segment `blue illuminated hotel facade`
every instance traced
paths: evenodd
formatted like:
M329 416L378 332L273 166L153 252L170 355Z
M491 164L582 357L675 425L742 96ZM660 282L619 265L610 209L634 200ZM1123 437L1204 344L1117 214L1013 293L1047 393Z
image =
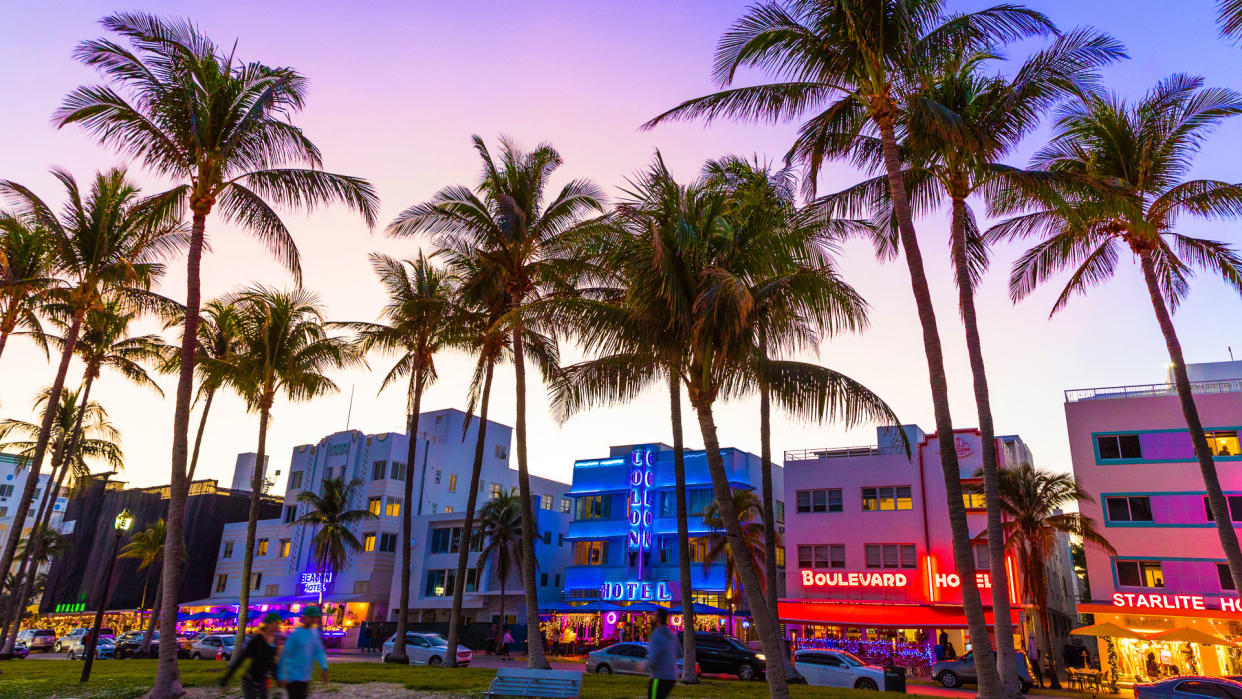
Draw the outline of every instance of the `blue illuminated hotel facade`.
M673 449L663 443L612 447L607 458L576 460L569 497L573 503L567 538L572 544L572 558L565 575L565 601L571 602L600 600L615 603L643 601L680 605ZM703 563L711 530L703 521L703 512L715 499L704 451L685 451L691 558L691 580L695 601L727 609L725 562ZM733 489L761 491L761 462L758 456L730 447L722 450L726 474ZM783 492L783 468L773 465L774 492L780 497ZM784 502L776 500L777 532L784 530ZM777 582L779 595L784 593L783 555L777 555L782 578ZM738 599L735 609L746 606Z

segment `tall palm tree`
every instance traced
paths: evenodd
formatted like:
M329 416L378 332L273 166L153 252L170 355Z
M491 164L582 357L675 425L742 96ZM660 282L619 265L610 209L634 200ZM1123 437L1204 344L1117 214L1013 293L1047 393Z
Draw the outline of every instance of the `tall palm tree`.
M476 536L481 542L482 548L476 564L476 578L480 587L487 567L490 562L500 584L499 613L501 627L505 626L505 597L507 582L515 567L520 567L526 552L521 542L523 536L521 499L509 491L489 500L480 508L478 527L468 541L473 542ZM528 618L527 633L528 643L539 635L537 617L533 623ZM464 536L462 548L467 548Z
M751 490L733 489L732 495L742 528L745 545L744 555L760 573L760 584L766 590L774 587L771 583L777 579L771 576L765 564L768 554L768 538L781 539L779 533L772 532L773 536L769 537L763 514L765 506L761 497ZM729 607L731 629L736 608L736 599L740 597L741 587L733 552L729 547L718 502L713 500L704 510L702 522L713 531L706 538L707 547L703 554L704 573L714 564L721 562L725 564L726 595Z
M146 570L140 604L140 612L145 610L151 575L156 563L160 561L163 555L166 531L166 522L162 517L142 530L135 532L130 536L130 540L120 551L118 557L135 559L139 561L138 570Z
M997 208L1003 213L1033 206L1035 210L996 224L987 234L990 239L1035 238L1039 241L1016 261L1010 274L1010 295L1016 302L1055 276L1071 272L1049 315L1062 310L1074 294L1082 294L1110 280L1118 268L1120 250L1128 250L1138 263L1168 352L1173 380L1231 574L1242 580L1242 553L1193 395L1180 342L1170 314L1187 293L1195 268L1220 275L1231 288L1242 289L1242 257L1230 244L1183 234L1184 218L1224 219L1242 216L1242 186L1211 179L1187 179L1194 157L1207 135L1224 119L1242 112L1242 94L1223 88L1203 88L1202 78L1176 74L1163 80L1133 105L1113 94L1090 94L1060 109L1052 139L1034 157L1034 166L1051 176L1026 188L1012 188L1013 201Z
M1005 549L1014 553L1022 567L1027 599L1038 611L1045 645L1041 653L1049 662L1053 688L1060 688L1055 663L1056 653L1052 641L1048 612L1048 593L1045 562L1056 553L1058 537L1064 535L1081 540L1085 546L1092 546L1115 556L1116 551L1098 530L1093 519L1078 512L1065 512L1064 508L1083 502L1093 502L1094 498L1078 485L1072 474L1043 471L1025 463L999 471L999 501L1006 517L1003 534Z
M249 410L259 414L259 424L256 463L252 479L239 608L246 614L249 607L250 587L259 505L264 487L267 429L276 398L281 395L292 401L308 401L338 390L337 385L326 375L327 371L365 365L365 360L346 338L328 334L322 306L317 296L305 290L285 291L255 286L227 296L224 302L236 306L238 317L238 349L227 360L204 359L203 363L210 370L219 371L244 400ZM239 648L244 641L245 623L238 623L237 642Z
M340 202L361 213L368 226L374 226L379 200L366 180L322 171L320 151L289 118L304 107L307 80L293 69L237 60L232 49L221 50L193 22L141 13L117 13L102 19L103 28L129 42L129 48L104 37L83 42L74 50L77 60L100 71L111 84L79 87L67 95L54 120L60 127L77 122L102 143L140 161L156 173L182 183L166 193L169 200L188 207L192 215L186 282L186 313L182 336L182 355L174 413L167 545L169 558L179 561L185 501L188 491L186 466L198 320L201 296L200 269L208 216L217 211L230 223L257 237L300 280L299 256L291 234L271 204L308 209L323 203ZM152 697L170 699L181 694L174 644L163 644ZM167 596L160 633L167 638L175 636L176 595ZM180 566L164 566L164 587L179 589Z
M317 529L311 541L311 552L314 563L322 578L328 571L339 571L345 566L349 553L361 550L362 546L353 529L363 522L378 519L378 516L366 509L351 509L349 504L365 486L362 480L355 478L348 482L343 478L322 480L321 493L305 490L298 493L298 501L308 505L307 511L297 520L298 524L313 526ZM320 585L320 601L322 605L323 585Z
M49 239L45 230L32 220L0 211L0 356L10 335L21 332L29 334L41 348L47 351L38 310L43 292L57 284L50 265L52 261Z
M1242 0L1217 0L1218 18L1221 36L1235 41L1242 37Z
M566 184L551 201L544 201L549 178L563 162L558 152L545 143L526 153L504 137L499 163L493 158L480 136L473 136L474 147L483 161L483 176L476 192L461 186L444 188L429 201L411 207L400 213L386 229L391 236L405 237L429 234L437 246L448 251L449 257L475 258L476 278L461 280L467 293L494 300L503 296L505 310L516 313L526 305L546 295L571 292L580 267L574 242L580 238L586 216L602 212L603 193L589 180L574 180ZM507 326L515 373L516 406L515 429L519 489L523 507L522 572L527 618L537 624L538 607L534 549L535 517L530 490L526 438L526 331L518 313ZM529 666L542 669L548 666L539 634L531 634Z
M357 345L361 353L377 350L386 354L397 353L399 357L382 382L380 391L404 377L408 377L406 400L408 445L402 519L402 541L409 542L412 536L413 485L423 390L437 379L434 355L448 346L461 346L460 328L456 325L454 280L450 275L433 265L421 253L416 260L399 260L374 252L370 257L373 269L387 292L387 301L381 313L383 323L352 322L339 324L358 332ZM401 546L400 605L394 647L388 657L391 662L408 663L405 640L409 609L411 558L410 546ZM464 531L471 532L471 523L468 518Z
M51 386L49 404L57 404L86 313L102 308L106 299L119 298L129 306L146 307L157 297L148 290L164 271L161 260L179 251L187 240L184 229L159 198L141 198L138 188L129 182L122 168L96 174L88 192L83 192L74 177L58 169L52 173L66 190L66 203L59 217L46 202L23 185L10 181L0 181L0 194L17 207L17 215L34 221L48 231L53 258L52 267L63 284L46 292L45 308L69 320L59 364ZM47 411L31 458L30 475L14 516L21 522L28 514L32 493L41 470L52 427L53 411ZM11 531L0 558L0 570L10 569L19 534ZM15 636L11 632L0 657L10 656Z

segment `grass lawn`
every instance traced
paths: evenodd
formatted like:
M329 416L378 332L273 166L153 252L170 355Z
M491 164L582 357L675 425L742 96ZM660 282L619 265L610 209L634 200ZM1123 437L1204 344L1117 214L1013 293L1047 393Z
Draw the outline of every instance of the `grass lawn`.
M95 663L87 688L77 684L82 663L66 661L11 661L0 663L0 697L7 699L45 699L49 697L84 697L116 699L139 697L148 690L155 674L156 660L109 660ZM333 663L330 669L333 683L351 684L373 682L402 683L407 689L456 693L466 696L481 696L496 670L475 668L453 670L368 663ZM680 686L673 695L678 698L721 699L761 698L768 695L763 683L731 680L705 680L699 686ZM581 696L593 699L634 699L645 695L645 678L586 675ZM223 669L223 663L185 660L181 662L181 680L186 687L214 687ZM821 699L848 697L879 699L878 693L800 686L791 688L795 699Z

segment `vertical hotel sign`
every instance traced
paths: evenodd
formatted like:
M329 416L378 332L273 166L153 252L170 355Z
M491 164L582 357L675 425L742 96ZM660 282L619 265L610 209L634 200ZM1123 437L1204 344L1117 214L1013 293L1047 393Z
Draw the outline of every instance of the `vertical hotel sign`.
M630 572L630 579L642 579L644 554L650 550L653 538L653 497L654 471L653 462L656 453L651 447L639 447L632 451L630 461L628 518L629 528L627 539L627 551L638 553L631 557L635 561Z

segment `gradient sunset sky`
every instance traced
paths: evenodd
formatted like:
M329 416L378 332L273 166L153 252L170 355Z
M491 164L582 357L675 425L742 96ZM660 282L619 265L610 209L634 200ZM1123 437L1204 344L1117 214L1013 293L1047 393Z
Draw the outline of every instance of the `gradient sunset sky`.
M24 183L52 202L62 198L47 169L63 166L85 181L95 170L125 163L74 127L54 131L49 118L67 91L98 76L70 59L76 42L103 34L96 20L112 11L138 9L191 17L222 46L234 43L243 59L296 67L312 81L308 107L295 121L321 147L327 169L367 177L382 197L382 222L448 184L475 184L479 167L468 137L509 135L528 148L548 140L566 159L556 182L589 176L612 193L659 149L680 179L694 177L704 160L731 153L779 160L791 142L796 124L682 123L640 133L638 124L684 99L711 91L710 68L715 40L746 7L743 1L580 0L435 2L165 2L136 5L73 1L7 4L0 58L0 177ZM1007 270L1020 249L1001 248L978 296L998 434L1020 434L1032 447L1038 467L1069 469L1063 401L1065 388L1162 382L1167 355L1136 266L1127 263L1114 281L1050 320L1047 315L1059 287L1050 286L1015 308L1006 295ZM1200 73L1212 84L1242 88L1242 49L1218 38L1209 0L1031 0L1064 28L1088 24L1109 31L1127 45L1131 58L1104 73L1112 90L1135 98L1170 72ZM904 421L933 429L923 352L904 263L878 264L862 242L847 245L841 263L847 277L872 304L871 328L861 335L834 338L823 346L817 360L861 380L890 402ZM374 320L382 293L366 262L373 249L410 257L419 243L389 240L340 207L287 216L304 258L305 285L321 295L333 319ZM560 425L548 413L542 388L535 383L529 395L530 468L541 475L568 480L574 459L604 455L609 445L670 440L666 393L658 390L627 406L591 411ZM389 360L373 355L372 369L336 376L343 392L308 404L277 403L268 443L272 467L287 471L291 448L345 427L351 385L356 389L350 425L367 433L403 430L403 391L376 394ZM123 433L127 465L123 479L141 485L167 483L174 380L160 378L167 400L106 374L94 392ZM932 217L918 224L947 354L954 419L961 428L977 424L952 283L944 218ZM1175 318L1189 362L1228 360L1229 345L1242 357L1239 297L1214 278L1203 277ZM287 286L291 281L251 239L214 219L208 222L212 252L204 261L204 295L210 297L253 282ZM229 482L236 453L254 450L258 421L231 395L214 406L198 473ZM50 383L54 369L29 343L18 338L0 360L0 417L29 418L34 392ZM874 428L806 425L778 416L773 427L773 451L873 443ZM1242 120L1233 120L1208 140L1193 175L1235 181L1241 178ZM720 405L718 419L722 443L758 452L757 399ZM438 359L441 379L424 398L425 409L464 407L470 359L446 354ZM492 419L513 424L512 370L504 369L495 382ZM1240 224L1186 221L1183 232L1237 242ZM834 165L822 176L820 191L834 191L858 181L859 173ZM162 289L184 301L184 261L176 261ZM1041 141L1039 133L1011 161L1022 164ZM134 164L134 175L152 189L163 184ZM701 446L698 430L687 417L688 445ZM954 10L978 9L990 2L951 2ZM1010 47L1010 56L1025 55L1040 41ZM574 347L563 349L567 362L581 357Z

